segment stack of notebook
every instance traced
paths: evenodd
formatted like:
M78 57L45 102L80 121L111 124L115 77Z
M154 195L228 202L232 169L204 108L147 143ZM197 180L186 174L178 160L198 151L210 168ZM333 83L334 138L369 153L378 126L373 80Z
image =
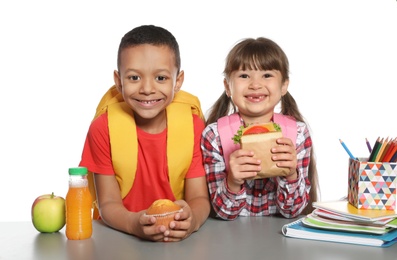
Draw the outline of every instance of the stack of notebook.
M315 210L310 214L282 227L282 232L284 236L290 237L324 241L345 243L372 246L387 247L397 242L397 211L390 210L358 209L345 200L341 201L317 202L313 203Z

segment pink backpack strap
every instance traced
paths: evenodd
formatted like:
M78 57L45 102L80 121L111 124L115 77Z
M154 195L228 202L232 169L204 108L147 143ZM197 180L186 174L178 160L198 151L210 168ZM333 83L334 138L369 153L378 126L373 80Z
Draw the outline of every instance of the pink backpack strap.
M222 117L217 120L218 131L220 136L221 143L223 151L223 156L225 161L226 171L228 171L229 167L229 157L232 152L238 149L240 149L240 145L238 144L234 144L234 141L232 140L233 136L237 133L237 131L242 124L240 118L240 116L236 113L235 113L228 116L226 116Z
M273 117L273 121L281 126L283 136L286 137L290 138L295 146L296 146L297 131L297 127L296 120L293 118L292 117L277 113L274 113Z

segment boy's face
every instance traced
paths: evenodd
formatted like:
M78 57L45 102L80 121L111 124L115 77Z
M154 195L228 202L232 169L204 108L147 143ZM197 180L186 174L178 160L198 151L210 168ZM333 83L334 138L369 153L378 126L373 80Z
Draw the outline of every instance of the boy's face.
M174 53L166 46L156 46L148 44L145 44L127 48L122 51L120 63L119 72L115 71L114 75L115 83L119 92L121 93L125 101L131 108L134 112L136 124L144 128L150 132L157 132L155 128L166 125L166 117L165 108L172 102L174 95L181 87L184 77L183 71L177 74L178 71L175 62Z

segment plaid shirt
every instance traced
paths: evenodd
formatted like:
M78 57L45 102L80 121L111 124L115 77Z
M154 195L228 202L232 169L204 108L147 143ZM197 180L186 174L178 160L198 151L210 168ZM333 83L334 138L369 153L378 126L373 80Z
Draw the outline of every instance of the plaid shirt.
M271 215L279 213L288 218L292 218L298 216L308 203L311 185L308 176L308 168L310 160L310 154L312 143L309 131L305 123L301 122L297 122L297 165L298 179L291 181L287 181L285 177L279 177L251 180L246 180L242 186L242 189L237 193L230 191L227 186L227 174L225 171L225 162L223 156L223 152L217 127L217 123L212 123L205 128L202 134L201 146L203 153L203 161L212 205L217 217L227 220L232 220L240 216L260 216Z

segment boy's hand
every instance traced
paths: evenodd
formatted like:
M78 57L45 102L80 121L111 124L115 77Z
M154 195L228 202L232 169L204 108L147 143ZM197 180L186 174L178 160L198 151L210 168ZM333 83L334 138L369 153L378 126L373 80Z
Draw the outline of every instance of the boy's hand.
M179 200L174 202L178 204L183 208L183 211L175 214L175 221L170 222L170 225L169 229L164 232L164 241L167 242L174 242L183 240L196 230L193 229L194 225L191 223L194 221L192 211L190 207L185 200Z
M141 214L139 218L138 229L140 234L139 237L140 237L147 240L156 241L164 241L165 233L167 229L165 226L161 225L160 226L154 225L156 221L156 218L152 216L148 216L144 214L147 211L141 211L142 214Z

